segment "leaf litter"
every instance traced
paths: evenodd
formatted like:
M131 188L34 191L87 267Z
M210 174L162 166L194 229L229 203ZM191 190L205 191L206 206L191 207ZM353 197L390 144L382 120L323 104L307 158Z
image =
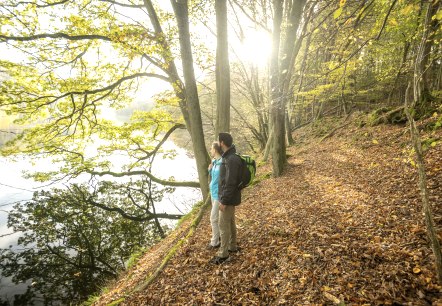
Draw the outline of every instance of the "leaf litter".
M296 305L315 304L330 305L337 304L364 305L442 305L442 289L435 274L434 259L426 233L419 192L417 172L410 160L410 149L406 127L383 126L361 129L353 126L320 143L310 139L300 132L294 134L295 142L304 144L288 148L288 166L282 177L265 180L245 190L242 203L237 209L238 242L242 250L232 255L230 261L217 266L208 261L215 255L215 251L206 249L211 233L208 211L195 233L177 253L155 281L142 291L130 294L132 288L146 277L159 262L162 247L172 244L173 239L166 240L146 254L131 273L124 275L107 294L102 295L95 305L104 305L125 296L121 305ZM438 143L426 152L429 193L438 232L442 235L442 144ZM258 169L257 177L272 172L268 164Z

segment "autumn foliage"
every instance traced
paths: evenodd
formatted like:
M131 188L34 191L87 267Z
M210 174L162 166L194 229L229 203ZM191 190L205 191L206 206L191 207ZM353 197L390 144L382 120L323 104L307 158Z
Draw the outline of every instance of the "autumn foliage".
M294 135L297 143L302 145L289 148L289 164L283 177L265 179L245 192L243 201L237 212L238 233L241 252L231 255L231 261L218 266L208 262L215 252L205 249L210 233L208 213L196 232L177 253L157 279L144 290L134 293L133 288L147 277L158 262L158 249L173 244L173 237L152 249L138 265L117 283L109 293L98 300L96 305L103 305L119 299L125 305L148 305L171 304L198 305L340 304L399 304L426 305L442 303L442 287L438 284L433 265L434 260L425 231L415 169L408 143L407 127L384 126L361 129L352 124L325 141L318 144L318 138L308 139L305 128ZM439 229L441 224L441 211L442 147L438 142L426 152L430 196ZM268 165L259 168L257 176L263 177L272 170ZM442 131L431 134L440 140ZM186 226L184 223L175 235Z

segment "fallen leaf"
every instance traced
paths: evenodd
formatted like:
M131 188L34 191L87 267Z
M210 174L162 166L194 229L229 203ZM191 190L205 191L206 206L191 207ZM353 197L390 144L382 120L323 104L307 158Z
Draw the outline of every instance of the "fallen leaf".
M413 273L417 274L421 272L421 269L418 267L414 267L413 269Z
M329 300L336 304L339 304L340 302L340 300L335 296L327 292L323 292L324 296Z

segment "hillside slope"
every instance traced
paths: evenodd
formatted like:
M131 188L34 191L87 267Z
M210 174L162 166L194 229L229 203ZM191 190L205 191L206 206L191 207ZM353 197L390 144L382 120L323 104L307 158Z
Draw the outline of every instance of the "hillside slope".
M207 263L216 252L204 249L210 237L209 217L207 212L196 232L180 249L157 279L144 290L126 295L141 281L148 276L158 264L162 248L172 243L173 237L147 254L132 271L115 284L114 288L100 298L95 305L107 305L124 297L121 305L221 305L330 304L342 302L349 304L394 304L427 305L442 303L442 287L436 283L432 253L426 236L415 169L410 161L409 135L406 127L379 126L361 129L352 124L335 132L333 137L320 142L320 138L307 138L309 127L294 134L297 145L288 149L289 164L283 177L266 179L246 191L237 212L238 239L243 251L231 256L231 261L218 266ZM426 152L430 196L438 228L442 227L442 146L441 141ZM258 168L258 177L271 172L269 165ZM440 130L431 137L442 139Z

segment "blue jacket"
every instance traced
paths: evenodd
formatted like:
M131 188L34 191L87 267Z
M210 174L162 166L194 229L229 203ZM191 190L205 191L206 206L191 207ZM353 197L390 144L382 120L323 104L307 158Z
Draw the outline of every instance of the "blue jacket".
M217 159L219 160L214 160L212 161L212 165L213 165L209 173L211 177L210 185L209 185L211 193L211 196L213 200L219 201L218 191L219 189L219 179L220 167L222 162L222 158Z

